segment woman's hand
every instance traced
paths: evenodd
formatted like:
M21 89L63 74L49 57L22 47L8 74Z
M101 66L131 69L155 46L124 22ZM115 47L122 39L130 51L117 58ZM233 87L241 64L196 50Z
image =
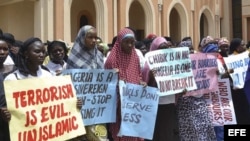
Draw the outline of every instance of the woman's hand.
M228 71L224 73L221 77L222 78L229 78L230 74L234 72L234 70L232 69L228 69L230 70L226 70Z
M229 74L234 73L234 69L228 69L228 71L227 71Z
M228 78L229 77L229 73L227 72L223 74L222 74L221 78Z
M151 71L154 77L156 76L157 70L156 69L152 69Z
M140 85L143 85L141 86L146 87L147 85L147 83L143 81L140 81Z
M185 88L182 92L183 96L184 95L187 93L187 89Z
M83 104L82 99L78 98L77 99L77 108L80 110L81 109Z
M118 68L114 68L115 72L118 73L119 73L119 69Z
M5 121L10 121L11 117L11 115L7 108L5 107L0 109L1 115Z
M59 76L63 73L61 72L63 71L59 70L54 71L56 72L56 76Z

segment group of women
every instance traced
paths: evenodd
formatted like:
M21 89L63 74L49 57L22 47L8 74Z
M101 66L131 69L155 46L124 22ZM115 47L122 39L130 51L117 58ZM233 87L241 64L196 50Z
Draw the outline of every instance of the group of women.
M0 109L1 113L0 118L0 140L9 141L11 134L8 129L8 123L11 119L11 115L7 108L3 84L3 81L13 80L17 80L36 77L48 77L60 75L63 70L68 69L116 69L119 79L131 83L142 85L147 85L153 87L157 87L154 75L154 71L150 70L146 61L144 66L140 65L140 60L135 49L135 41L136 43L135 33L130 28L126 27L120 30L116 37L114 44L105 61L102 52L99 51L97 45L97 29L87 24L80 29L70 52L64 42L55 40L47 43L47 49L42 41L38 38L32 37L23 42L16 56L17 60L14 65L5 65L4 63L10 53L10 44L3 34L0 35L0 88ZM156 119L155 130L152 141L176 141L180 140L187 141L208 141L223 140L221 134L224 129L218 130L213 127L206 108L206 102L202 94L198 96L185 96L185 92L171 96L161 97ZM220 78L229 78L229 74L233 70L228 70L222 58L227 57L229 53L235 54L240 53L246 50L242 44L242 40L234 39L230 44L227 39L223 38L216 40L209 36L203 39L198 52L208 53L213 52L217 52L220 54L218 58L221 62L223 67ZM121 141L143 141L144 139L136 137L123 136L121 137L117 135L121 124L121 109L119 97L119 92L117 89L117 103L116 122L105 124L107 136L98 136L93 133L96 125L86 126L87 134L70 140L77 140L82 141L87 140L104 141L108 140ZM238 123L246 124L250 124L249 108L249 107L243 90L232 90L233 100L235 107L236 115ZM162 37L155 36L151 43L149 51L169 48L174 46L168 41ZM184 38L176 47L188 46L190 49L190 53L193 53L193 47L191 38ZM47 54L50 60L44 65L44 60ZM79 99L76 106L80 109L82 104ZM176 99L170 103L169 99Z

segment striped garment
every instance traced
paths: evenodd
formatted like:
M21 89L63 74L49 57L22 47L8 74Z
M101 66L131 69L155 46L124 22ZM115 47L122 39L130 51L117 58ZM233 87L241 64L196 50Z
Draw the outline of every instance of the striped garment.
M67 69L77 69L81 68L88 69L100 69L104 68L103 58L103 54L97 49L97 46L95 46L95 48L91 50L88 50L85 45L85 41L84 40L89 30L95 28L89 25L85 25L87 26L83 26L79 31L75 41L72 49L69 55L69 57L67 61Z

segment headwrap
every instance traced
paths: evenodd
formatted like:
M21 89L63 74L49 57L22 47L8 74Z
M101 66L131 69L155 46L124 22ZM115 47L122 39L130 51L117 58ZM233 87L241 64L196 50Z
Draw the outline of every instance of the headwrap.
M55 40L51 42L49 41L47 41L48 46L47 49L48 54L50 55L53 53L50 51L53 51L51 50L57 46L59 46L63 48L64 52L64 59L63 57L64 61L67 61L68 57L67 53L68 55L68 50L67 46L65 42L60 40Z
M95 29L94 27L89 25L84 25L79 31L75 41L72 49L69 55L67 62L67 69L81 68L88 69L102 69L103 67L103 55L97 48L97 46L96 46L92 49L87 49L85 45L85 39L87 34L91 29Z
M205 37L204 37L201 42L200 44L202 48L203 47L211 41L213 41L213 37L209 36Z
M219 47L223 45L228 45L229 46L230 45L228 40L227 39L223 37L224 38L222 38L218 41L218 45Z
M179 47L192 47L192 41L188 40L186 41L181 41L178 46Z
M168 41L163 37L156 37L153 41L150 46L150 51L152 51L157 50L162 43L167 43ZM144 68L142 73L143 75L142 74L143 78L143 82L144 80L147 84L149 81L149 76L150 70L149 66L147 62L145 62Z
M136 55L135 47L133 47L131 53L129 54L124 53L121 48L121 43L123 38L128 34L132 34L134 35L133 31L127 28L122 28L124 29L120 30L117 36L117 39L105 63L105 69L112 69L116 68L119 69L119 78L124 80L127 82L138 84L139 83L141 78L140 77L141 72L140 71L140 67L139 58L137 54Z
M205 53L209 53L218 52L219 49L217 44L209 43L211 44L207 44L204 48L203 46L202 52Z
M168 41L165 41L167 40L163 37L156 37L152 42L150 46L150 51L152 51L157 50L159 46L163 43L166 43L167 45Z
M135 38L134 34L126 34L126 35L122 37L122 40L126 38L132 37Z
M146 38L149 39L153 39L157 37L157 35L152 33L148 34Z

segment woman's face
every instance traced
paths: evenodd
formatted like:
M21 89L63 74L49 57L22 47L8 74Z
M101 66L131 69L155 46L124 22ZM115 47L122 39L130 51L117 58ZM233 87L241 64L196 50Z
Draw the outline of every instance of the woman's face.
M9 50L8 45L5 41L1 40L0 41L0 63L3 64L7 57L9 53Z
M85 41L85 45L87 48L88 49L94 49L97 43L96 40L97 42L97 33L95 29L93 29L89 30L90 31L86 34Z
M236 48L236 50L238 53L242 53L242 52L246 51L246 46L244 41L242 39L241 44L241 45Z
M228 54L229 52L229 45L225 44L220 46L220 51L221 53L225 53Z
M135 38L133 37L128 37L124 38L121 42L121 49L124 53L129 54L131 53L133 48L135 45Z
M142 45L144 46L141 46L140 51L141 49L142 54L145 55L148 51L146 47L146 45Z
M55 62L59 62L63 61L64 56L65 58L65 53L64 48L58 45L54 46L51 50L50 59Z
M33 43L28 47L28 50L24 52L25 57L29 62L31 64L35 66L37 66L42 65L45 58L45 55L46 51L43 43L39 41L37 41Z

